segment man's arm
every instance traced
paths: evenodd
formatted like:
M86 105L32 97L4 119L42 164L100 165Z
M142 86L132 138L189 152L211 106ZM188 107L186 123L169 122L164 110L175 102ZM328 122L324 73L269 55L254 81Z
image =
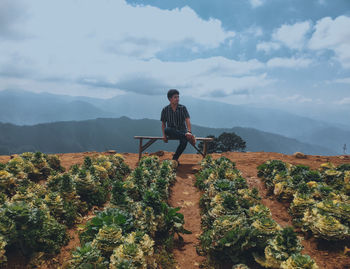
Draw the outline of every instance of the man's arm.
M185 119L188 131L185 135L188 141L189 141L194 147L196 143L196 139L195 137L192 133L191 130L191 126L190 119L189 117Z
M165 130L165 126L166 128L165 122L162 121L162 128L163 140L166 144L168 142L167 135L166 137Z
M161 113L161 119L160 119L162 123L162 128L163 140L166 144L168 141L168 140L165 133L166 123L166 114L165 116L166 112L164 107Z
M190 118L189 117L185 119L186 124L188 132L192 133L191 132L191 127Z

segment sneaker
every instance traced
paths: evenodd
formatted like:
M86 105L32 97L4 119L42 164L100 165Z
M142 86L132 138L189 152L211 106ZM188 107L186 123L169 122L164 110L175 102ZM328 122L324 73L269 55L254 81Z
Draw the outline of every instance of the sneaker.
M173 159L173 161L175 164L175 168L179 167L180 165L179 161L177 159Z

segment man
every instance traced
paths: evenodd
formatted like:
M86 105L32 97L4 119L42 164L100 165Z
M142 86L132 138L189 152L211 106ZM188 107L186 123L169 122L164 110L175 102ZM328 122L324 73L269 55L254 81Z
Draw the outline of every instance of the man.
M168 99L170 104L164 107L161 113L163 140L166 144L168 142L168 138L177 139L181 140L172 159L179 165L178 159L185 149L189 140L191 144L195 144L195 138L193 134L192 136L191 129L190 116L185 106L179 104L179 91L175 89L170 89L167 94Z

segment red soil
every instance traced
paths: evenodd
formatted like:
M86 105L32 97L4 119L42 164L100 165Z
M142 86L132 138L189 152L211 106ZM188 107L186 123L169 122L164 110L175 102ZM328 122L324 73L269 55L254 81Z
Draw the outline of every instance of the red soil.
M201 233L199 201L200 193L194 186L195 179L194 175L200 168L199 164L201 160L201 156L194 154L183 154L180 159L181 165L177 171L177 181L172 188L172 193L169 202L173 207L181 206L181 212L185 218L185 228L193 232L189 235L184 235L184 244L181 248L174 250L174 255L178 264L177 268L189 269L198 267L204 259L196 253L196 246L199 242L198 237ZM275 198L266 195L266 189L263 183L257 176L257 166L271 159L277 159L294 164L302 164L310 166L313 169L318 169L321 163L330 162L336 165L344 163L350 163L350 156L314 156L308 155L306 159L298 159L293 156L275 153L257 152L252 152L248 153L233 153L213 154L214 159L224 155L236 163L238 169L241 171L251 187L257 187L262 198L262 203L270 208L273 218L282 226L292 225L292 219L287 210L289 205L278 202ZM319 268L334 269L350 268L350 257L343 254L344 246L340 246L337 243L325 245L318 244L313 238L302 240L305 249L303 252L311 256L317 263ZM40 268L57 268L70 258L70 254L72 249L79 245L79 241L76 230L69 230L69 234L72 238L68 245L63 247L61 253L49 262ZM86 156L94 156L102 153L90 152L83 153L58 154L62 165L67 168L74 164L81 164ZM128 153L123 153L126 162L132 169L136 167L138 160L138 154ZM14 257L15 261L9 256L10 262L8 268L24 268L16 266L16 257ZM170 159L173 154L166 152L160 159ZM8 156L0 156L0 162L6 162L11 158Z

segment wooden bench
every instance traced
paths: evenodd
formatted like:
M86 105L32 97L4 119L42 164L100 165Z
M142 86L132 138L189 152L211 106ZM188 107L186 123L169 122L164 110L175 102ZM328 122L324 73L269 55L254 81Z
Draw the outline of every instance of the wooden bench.
M135 139L139 139L139 158L140 160L142 156L142 152L148 148L150 146L156 141L159 140L163 140L163 137L142 136L134 136ZM203 148L203 152L195 145L190 144L204 157L205 157L207 153L207 143L214 140L212 138L196 137L196 140L199 141L203 141L204 143ZM149 140L144 144L143 145L143 140L145 140L145 139ZM172 139L168 138L168 140L179 140L177 139Z

